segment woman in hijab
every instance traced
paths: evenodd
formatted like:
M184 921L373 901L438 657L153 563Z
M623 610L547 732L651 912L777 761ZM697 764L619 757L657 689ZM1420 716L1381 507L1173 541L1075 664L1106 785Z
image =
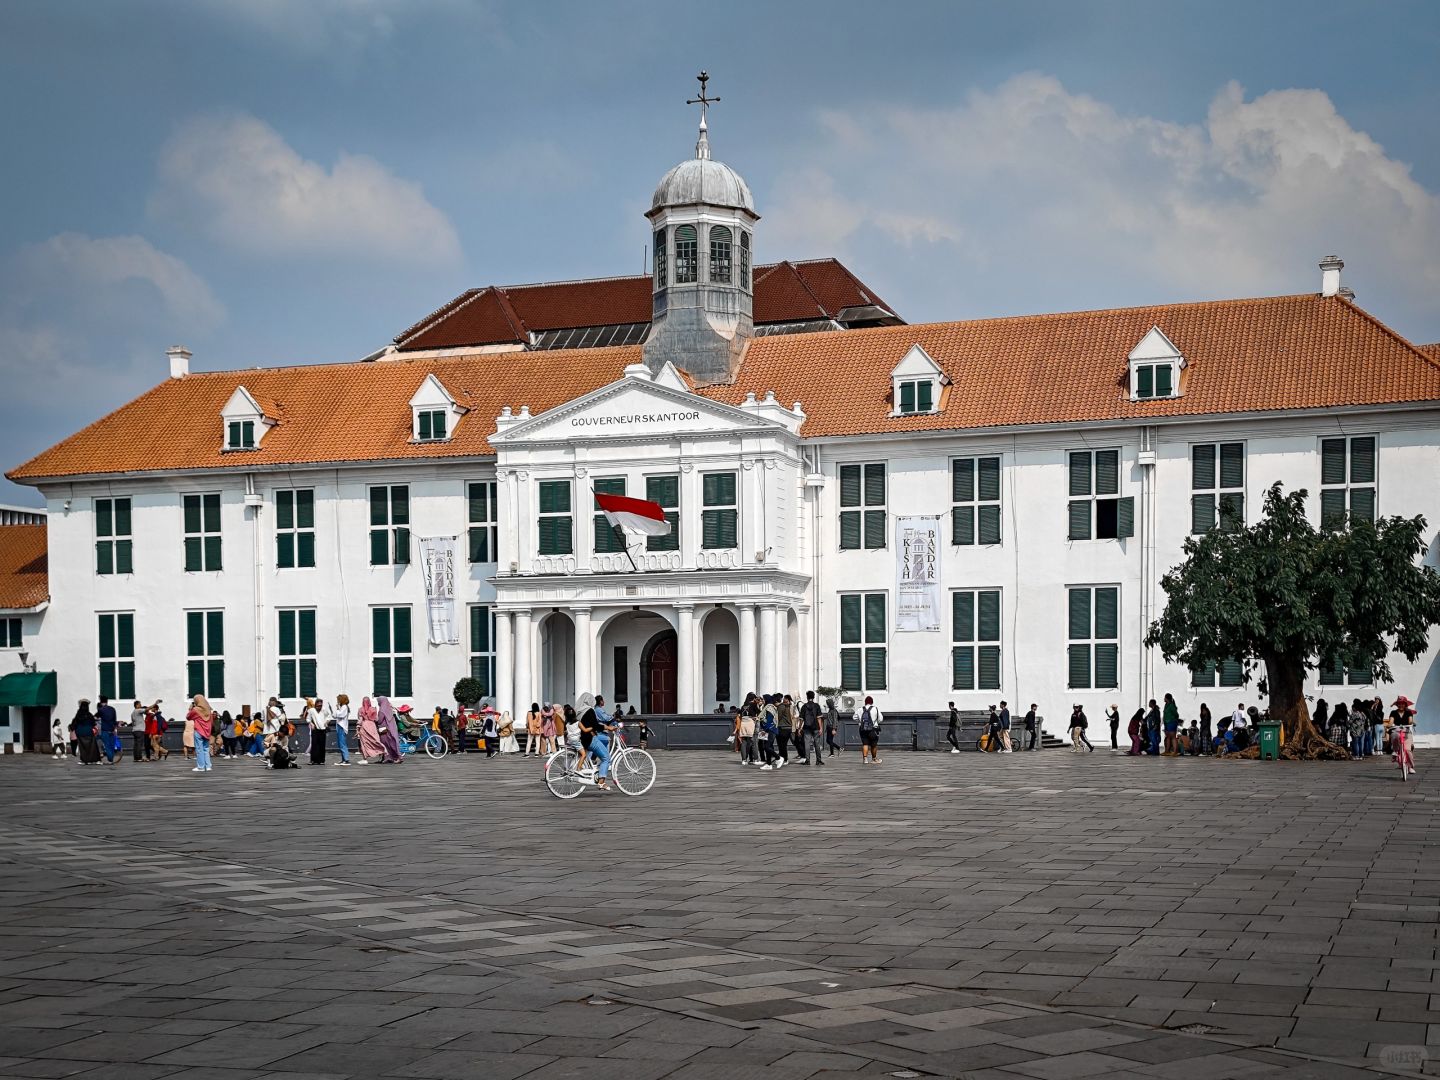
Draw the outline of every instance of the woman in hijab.
M369 697L364 697L358 712L358 727L361 755L361 764L374 764L384 760L385 752L378 732L378 711Z
M388 697L382 696L377 698L378 712L377 727L380 741L384 750L384 760L388 763L400 763L403 759L399 746L398 726L392 706Z
M193 747L197 764L192 771L197 772L211 771L210 743L213 732L214 714L206 698L202 695L196 694L193 699L192 705L186 717L185 728L187 732L193 732Z
M96 717L89 711L89 699L81 699L75 716L71 722L70 728L77 743L77 757L80 765L98 764L101 759L100 750L96 735Z

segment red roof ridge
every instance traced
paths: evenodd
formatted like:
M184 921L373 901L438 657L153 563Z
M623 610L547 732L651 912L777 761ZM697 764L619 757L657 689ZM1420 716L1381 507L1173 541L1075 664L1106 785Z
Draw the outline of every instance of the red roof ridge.
M517 338L528 339L530 332L528 327L515 309L507 293L507 287L498 287L493 287L499 309Z
M392 341L398 343L432 326L442 318L451 314L484 290L484 287L467 289L397 335Z
M1417 346L1403 337L1366 310L1351 300L1337 296L1328 299L1346 305L1346 308L1358 314L1372 325L1396 342L1409 349L1433 366L1440 370L1440 358L1427 353L1423 347Z

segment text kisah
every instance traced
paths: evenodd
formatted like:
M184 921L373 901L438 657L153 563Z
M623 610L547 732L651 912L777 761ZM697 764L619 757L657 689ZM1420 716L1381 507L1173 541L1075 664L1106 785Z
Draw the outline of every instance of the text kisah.
M675 422L700 419L700 411L676 411L678 412L636 414L583 416L572 418L572 426L605 426L634 424Z

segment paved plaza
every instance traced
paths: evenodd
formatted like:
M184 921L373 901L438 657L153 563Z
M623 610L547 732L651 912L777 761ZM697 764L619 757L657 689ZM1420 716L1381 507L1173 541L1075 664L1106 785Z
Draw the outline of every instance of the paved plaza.
M1421 752L1419 781L1403 786L1388 758L1338 765L1149 759L1050 751L1004 756L892 753L872 768L847 751L826 766L761 773L720 752L658 753L660 780L645 798L589 793L570 803L549 796L535 758L410 760L400 767L323 767L275 775L244 760L198 777L180 763L83 768L34 756L0 762L0 1076L234 1080L312 1077L796 1080L825 1077L1124 1078L1360 1078L1440 1073L1440 754Z

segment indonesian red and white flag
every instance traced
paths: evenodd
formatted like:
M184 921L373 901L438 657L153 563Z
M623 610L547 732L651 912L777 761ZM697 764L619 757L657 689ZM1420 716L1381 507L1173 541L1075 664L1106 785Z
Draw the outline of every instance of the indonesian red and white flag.
M666 535L671 532L671 523L666 519L664 509L657 503L614 494L607 494L596 492L594 497L598 506L610 524L623 530L650 536Z

